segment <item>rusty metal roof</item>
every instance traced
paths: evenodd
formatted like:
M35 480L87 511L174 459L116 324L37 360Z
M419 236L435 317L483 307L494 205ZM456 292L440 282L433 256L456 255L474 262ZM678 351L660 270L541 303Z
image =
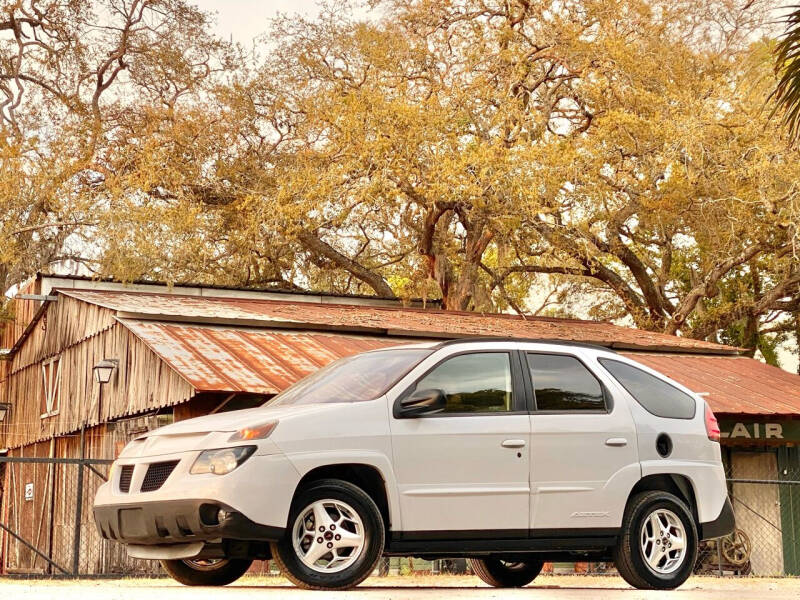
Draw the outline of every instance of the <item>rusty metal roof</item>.
M119 317L213 324L346 332L388 336L443 338L478 336L494 336L550 339L591 343L613 348L673 352L738 354L738 349L704 341L619 326L606 322L572 319L533 317L523 318L516 315L471 313L428 309L282 301L250 298L204 297L135 292L70 290L64 289L60 293L116 311Z
M304 376L336 359L364 351L400 344L406 341L397 338L321 332L229 327L145 320L121 319L123 323L198 391L220 391L276 394ZM703 395L714 411L721 414L780 415L800 414L800 377L748 357L628 352L624 354L662 373Z
M697 393L703 394L714 412L722 414L776 415L800 415L800 376L747 357L637 353L625 353L630 357L666 375Z
M542 338L590 343L626 350L629 356L661 372L706 397L713 410L721 414L780 415L800 414L800 377L738 354L738 349L702 341L617 326L606 322L548 318L523 318L511 315L467 313L426 309L193 296L111 291L59 290L64 294L114 310L120 320L199 391L223 391L274 394L332 360L362 351L399 344L411 338L435 339L480 336Z
M198 391L221 391L275 394L303 377L336 359L365 351L402 343L398 339L374 338L352 335L234 328L151 321L121 319L122 323L127 327Z

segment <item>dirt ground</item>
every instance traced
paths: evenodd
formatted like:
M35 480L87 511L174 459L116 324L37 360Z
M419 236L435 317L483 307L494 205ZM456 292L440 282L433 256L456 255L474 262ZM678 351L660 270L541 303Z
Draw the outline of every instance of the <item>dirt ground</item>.
M393 600L445 598L452 600L479 598L577 599L674 600L690 599L703 600L800 600L800 578L769 579L763 578L729 578L693 577L678 590L666 593L634 590L617 577L559 576L542 576L527 588L515 590L500 590L487 587L474 577L428 576L370 578L355 590L335 593L305 591L296 589L283 579L276 577L245 577L235 584L224 588L188 588L166 579L84 580L42 580L0 579L0 598L18 600L198 600L208 598L215 600L234 600L321 599L335 597L342 600L357 599Z

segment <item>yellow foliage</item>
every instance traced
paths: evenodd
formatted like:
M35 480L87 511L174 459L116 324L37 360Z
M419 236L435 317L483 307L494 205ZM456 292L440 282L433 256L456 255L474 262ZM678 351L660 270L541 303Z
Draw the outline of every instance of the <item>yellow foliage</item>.
M317 20L281 16L273 25L260 60L231 62L231 50L209 36L202 16L184 4L164 1L183 31L172 45L131 50L129 80L103 102L99 125L90 109L57 109L73 118L44 143L11 135L3 168L4 193L13 195L13 177L29 168L40 175L16 201L24 208L46 199L48 215L89 221L90 254L97 272L127 279L148 276L167 280L310 287L337 291L440 298L447 309L530 311L543 287L554 287L609 298L596 316L630 315L639 326L706 336L740 318L782 309L799 284L800 162L763 106L772 86L769 41L756 41L768 23L770 3L758 0L745 4L712 0L595 0L557 3L516 0L385 0L370 20L354 19L342 3L325 8ZM746 274L757 259L761 280L723 311L713 308L721 285ZM5 244L0 265L18 264L28 249ZM47 170L69 173L56 188L40 191ZM12 239L22 213L4 222L3 239ZM22 159L24 142L48 151ZM87 44L85 52L96 59L104 45ZM25 116L34 119L38 110L29 104Z

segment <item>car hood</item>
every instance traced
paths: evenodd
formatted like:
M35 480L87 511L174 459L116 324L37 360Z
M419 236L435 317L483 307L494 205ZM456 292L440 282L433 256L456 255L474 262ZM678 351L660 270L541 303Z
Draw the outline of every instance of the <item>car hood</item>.
M203 416L180 421L157 429L146 434L141 438L149 438L155 436L165 436L195 434L203 434L213 432L232 432L247 427L275 419L275 420L328 411L334 408L336 403L307 405L270 407L261 407Z

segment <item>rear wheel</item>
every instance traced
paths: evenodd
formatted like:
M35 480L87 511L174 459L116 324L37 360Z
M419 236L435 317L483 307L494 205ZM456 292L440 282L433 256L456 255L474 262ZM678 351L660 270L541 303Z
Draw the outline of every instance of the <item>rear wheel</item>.
M173 579L187 586L220 586L230 584L238 579L247 572L252 563L251 559L188 559L184 560L164 560L160 561L164 569Z
M371 574L382 555L385 537L383 521L379 510L372 499L361 489L345 481L329 479L315 482L299 493L292 505L287 532L282 540L271 545L273 557L287 578L300 587L308 589L339 590L356 586Z
M487 584L496 587L522 587L532 582L541 572L543 565L543 560L508 561L492 558L484 559L469 559L470 565L474 573Z
M672 494L661 491L649 491L634 496L625 511L620 538L615 551L615 562L620 575L631 585L640 589L673 589L684 583L691 573L696 559L698 543L697 529L689 507L681 500Z

